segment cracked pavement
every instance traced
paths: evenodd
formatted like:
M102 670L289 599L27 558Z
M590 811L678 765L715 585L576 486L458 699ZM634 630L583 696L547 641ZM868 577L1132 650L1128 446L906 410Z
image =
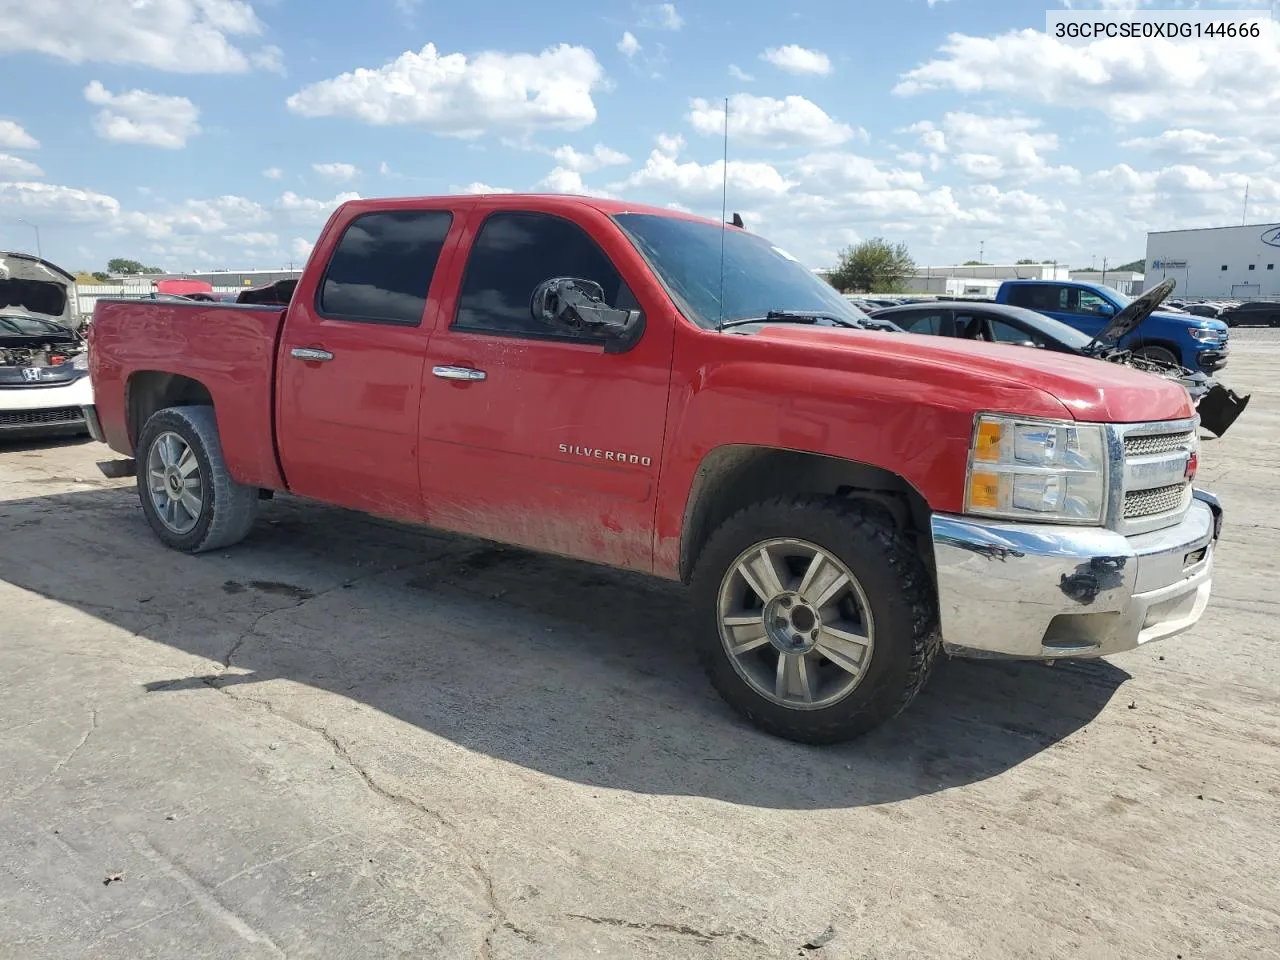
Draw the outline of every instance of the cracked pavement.
M823 750L771 740L741 723L712 693L691 656L678 587L387 522L284 497L267 503L252 538L234 549L192 559L163 549L148 530L129 482L103 480L92 464L109 453L91 442L0 445L0 958L541 958L719 958L1280 957L1280 637L1275 626L1274 553L1280 515L1268 495L1280 464L1280 331L1237 330L1226 383L1255 398L1227 439L1203 444L1201 477L1229 509L1211 609L1194 632L1106 661L1055 666L945 662L909 713L862 742Z

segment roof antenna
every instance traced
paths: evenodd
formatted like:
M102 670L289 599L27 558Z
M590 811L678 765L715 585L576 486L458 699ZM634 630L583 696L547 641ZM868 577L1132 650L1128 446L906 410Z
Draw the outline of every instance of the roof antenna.
M719 297L719 316L717 324L717 332L722 332L724 320L724 284L725 262L725 236L727 229L725 218L727 211L727 176L729 121L729 100L726 96L724 103L724 138L722 184L722 205L721 228L720 260Z

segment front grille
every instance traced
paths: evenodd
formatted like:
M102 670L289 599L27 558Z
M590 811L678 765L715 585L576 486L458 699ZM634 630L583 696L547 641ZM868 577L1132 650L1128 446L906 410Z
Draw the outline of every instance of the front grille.
M1125 520L1144 518L1172 512L1181 508L1188 488L1187 484L1183 483L1157 488L1126 493L1124 504L1124 516Z
M83 415L80 407L66 407L35 410L0 411L0 426L34 426L52 424L67 424L79 422L83 422Z
M1190 447L1196 441L1196 434L1192 431L1157 435L1131 436L1124 439L1124 450L1126 458L1160 455L1172 452L1184 446Z

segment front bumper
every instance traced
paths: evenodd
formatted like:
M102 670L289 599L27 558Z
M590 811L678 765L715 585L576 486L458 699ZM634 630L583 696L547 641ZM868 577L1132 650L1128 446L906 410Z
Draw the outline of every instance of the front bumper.
M86 376L68 384L55 386L0 389L0 435L8 437L18 435L32 435L50 433L83 432L86 428L82 408L93 403L93 393L90 378Z
M1195 355L1196 365L1207 374L1220 370L1226 366L1228 358L1229 348L1225 346L1196 350Z
M1179 525L1129 538L1107 529L978 521L972 518L938 514L932 520L942 638L949 653L964 656L1046 659L1105 656L1179 633L1193 626L1203 614L1210 596L1214 548L1220 533L1222 509L1213 496L1197 490L1189 510Z

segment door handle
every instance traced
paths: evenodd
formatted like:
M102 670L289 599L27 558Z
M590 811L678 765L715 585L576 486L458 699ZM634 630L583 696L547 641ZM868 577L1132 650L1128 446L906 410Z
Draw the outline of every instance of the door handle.
M334 356L331 352L318 348L296 347L291 349L291 357L310 362L324 362L332 360Z
M432 375L443 379L465 381L482 381L486 379L485 371L467 367L451 366L433 366Z

